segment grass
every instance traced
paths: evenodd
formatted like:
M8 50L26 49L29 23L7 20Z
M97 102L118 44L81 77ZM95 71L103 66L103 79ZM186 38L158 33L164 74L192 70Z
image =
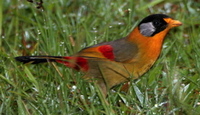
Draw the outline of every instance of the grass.
M190 114L194 115L200 113L200 94L199 90L200 86L200 47L199 43L200 17L199 15L200 11L198 1L187 0L189 1L169 0L165 1L161 0L154 0L152 3L146 0L134 1L126 1L122 0L114 1L109 0L105 1L71 0L66 1L62 0L56 1L50 1L44 0L43 7L37 9L36 1L33 2L12 0L8 1L0 2L0 31L1 35L0 44L0 59L0 114L20 114L33 115L42 114L46 115L67 114L118 114L122 115L129 114L145 114L150 115L154 114L158 115L169 114ZM162 54L159 59L149 72L138 79L131 82L130 87L126 93L119 90L122 85L117 86L109 92L107 99L108 103L102 98L95 84L88 82L81 78L82 74L65 67L59 64L53 63L34 65L24 65L19 63L14 60L14 56L25 55L71 55L83 48L104 41L110 41L127 35L138 23L144 17L153 13L165 13L183 22L183 26L173 29L168 35L163 46Z

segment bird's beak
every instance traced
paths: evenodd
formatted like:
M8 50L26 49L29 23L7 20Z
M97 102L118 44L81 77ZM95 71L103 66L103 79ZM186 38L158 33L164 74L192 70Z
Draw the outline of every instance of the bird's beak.
M181 22L177 20L173 20L172 18L164 18L164 20L168 23L171 28L174 27L181 26L183 24Z

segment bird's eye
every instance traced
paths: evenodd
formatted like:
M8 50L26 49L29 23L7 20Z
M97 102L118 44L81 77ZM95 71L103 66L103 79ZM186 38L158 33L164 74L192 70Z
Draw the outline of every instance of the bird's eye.
M157 26L159 26L161 23L157 21L154 21L154 25Z

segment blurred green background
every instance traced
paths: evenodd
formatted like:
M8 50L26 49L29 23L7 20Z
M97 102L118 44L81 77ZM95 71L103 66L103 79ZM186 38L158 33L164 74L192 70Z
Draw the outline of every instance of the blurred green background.
M0 3L0 35L1 33L0 45L0 114L7 115L19 114L20 115L64 115L89 114L94 115L115 114L124 115L128 114L167 115L185 114L198 115L200 111L200 47L200 0L154 0L97 0L93 1L85 0L43 0L43 4L40 0L2 0ZM183 25L170 31L165 40L161 56L151 70L138 79L132 81L130 87L126 93L120 90L121 85L115 87L110 91L106 102L100 95L96 87L93 83L89 83L81 78L82 74L59 64L53 63L34 65L24 65L15 61L13 57L24 55L71 55L83 48L98 43L105 41L109 41L126 36L143 18L154 13L162 13L167 14L176 19L181 21Z

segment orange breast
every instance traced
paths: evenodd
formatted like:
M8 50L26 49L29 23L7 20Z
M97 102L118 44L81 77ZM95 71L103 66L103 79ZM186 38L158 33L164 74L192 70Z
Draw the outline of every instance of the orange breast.
M134 71L134 75L138 77L139 76L145 73L155 62L159 56L160 54L163 42L165 36L168 31L169 30L165 30L157 34L152 37L148 37L141 35L138 28L135 28L129 35L128 37L130 42L132 42L138 45L139 52L136 58L134 59L133 60L132 65L133 65L132 69L133 67L132 71Z

